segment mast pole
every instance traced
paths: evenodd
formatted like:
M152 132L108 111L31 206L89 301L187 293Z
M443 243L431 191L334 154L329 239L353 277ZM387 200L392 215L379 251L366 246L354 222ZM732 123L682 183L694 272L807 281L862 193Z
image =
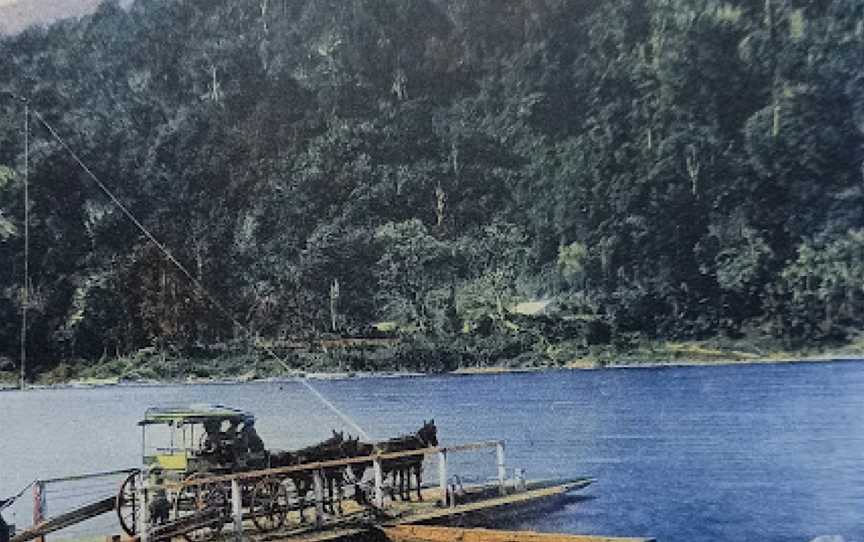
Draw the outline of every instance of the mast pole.
M24 106L25 113L24 172L24 279L22 293L22 319L20 353L20 390L26 389L26 359L27 321L27 314L29 302L29 103L25 101Z

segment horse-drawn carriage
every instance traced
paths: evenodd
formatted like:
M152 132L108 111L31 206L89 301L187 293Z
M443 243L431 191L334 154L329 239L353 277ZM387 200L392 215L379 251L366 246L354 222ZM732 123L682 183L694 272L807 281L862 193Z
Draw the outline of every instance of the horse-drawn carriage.
M170 492L160 488L166 483L175 483L215 475L232 473L267 467L266 454L254 428L255 416L245 411L217 405L205 405L186 408L149 408L138 425L142 428L142 451L144 472L148 475L147 485L157 489L149 496L148 517L150 525L159 525L208 506L225 505L229 499L222 486L204 488L195 486ZM116 509L121 528L129 535L136 534L137 520L142 511L138 503L140 471L129 475L122 484L117 496Z
M117 496L116 508L121 527L130 536L135 536L141 514L146 514L146 524L153 526L187 525L178 531L190 540L210 538L221 530L231 517L231 483L217 480L210 483L209 478L223 474L250 473L241 479L243 518L249 518L259 531L269 531L283 526L290 516L294 521L305 522L304 511L310 503L310 493L316 493L322 507L332 513L342 513L342 500L349 495L360 505L371 504L364 478L372 460L331 465L339 460L372 456L373 454L424 448L437 445L437 432L433 421L428 422L416 433L376 443L366 443L333 430L331 437L315 445L292 451L266 450L254 427L255 419L251 413L217 404L184 409L168 408L149 408L139 424L142 428L142 449L146 486L150 488L146 510L139 504L141 473L133 473L123 483ZM392 477L391 498L410 499L411 477L415 478L418 499L420 495L422 456L382 460L383 473ZM322 468L312 469L303 465L331 462Z

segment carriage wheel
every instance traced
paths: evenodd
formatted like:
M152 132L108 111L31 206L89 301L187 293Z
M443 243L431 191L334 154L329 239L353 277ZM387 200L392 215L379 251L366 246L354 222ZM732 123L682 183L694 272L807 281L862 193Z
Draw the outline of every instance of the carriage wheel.
M182 488L178 493L174 503L175 519L181 519L190 515L207 513L214 516L212 520L205 522L200 526L183 534L187 542L199 542L215 538L223 528L227 516L230 501L226 489L221 485L217 483L197 486L190 486ZM201 473L195 473L186 478L186 482L206 475Z
M229 493L223 484L210 484L202 487L198 495L197 504L198 511L211 513L214 515L214 519L201 528L186 534L186 538L191 542L203 540L209 540L216 537L223 528L227 518L230 514L230 502Z
M260 532L267 532L280 528L286 520L288 506L286 490L277 479L269 478L263 478L256 483L252 491L251 506L253 524Z
M176 521L197 511L197 496L201 486L185 486L179 489L175 497L173 506L174 518ZM190 481L203 476L199 473L195 473L186 477L183 481Z
M137 531L138 519L139 509L138 511L137 480L140 472L136 471L127 476L122 483L116 497L115 504L115 510L122 530L129 536L135 536Z

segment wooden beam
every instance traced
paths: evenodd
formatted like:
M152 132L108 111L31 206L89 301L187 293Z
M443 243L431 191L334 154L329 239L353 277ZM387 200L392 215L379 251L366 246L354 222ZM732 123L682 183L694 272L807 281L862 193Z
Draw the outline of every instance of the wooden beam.
M648 542L653 539L641 538L626 538L586 535L579 535L559 533L542 533L530 531L504 531L485 529L472 529L453 527L443 527L419 525L396 525L398 526L383 527L382 530L390 542Z
M116 497L112 496L82 507L46 520L12 537L10 542L27 542L41 537L45 535L98 516L114 510Z
M78 475L39 480L39 482L46 484L61 482L66 482L87 480L95 478L99 478L122 475L123 474L130 474L141 470L137 468L130 468L126 469L123 469Z
M258 478L270 475L276 475L363 463L372 464L374 459L386 460L417 456L434 455L441 451L450 452L467 451L488 448L496 448L501 441L486 441L459 445L448 447L433 447L397 452L393 452L341 459L322 461L310 463L223 475L197 478L180 482L166 482L162 487L173 490L178 490L185 487L205 485L213 483L229 482L233 480L242 480Z
M498 508L516 506L538 502L547 499L554 499L572 491L584 488L591 484L594 480L586 478L567 483L534 489L501 497L481 499L447 508L437 507L404 515L394 519L390 525L403 525L436 521L451 517L455 515L485 512ZM494 486L489 489L495 490Z

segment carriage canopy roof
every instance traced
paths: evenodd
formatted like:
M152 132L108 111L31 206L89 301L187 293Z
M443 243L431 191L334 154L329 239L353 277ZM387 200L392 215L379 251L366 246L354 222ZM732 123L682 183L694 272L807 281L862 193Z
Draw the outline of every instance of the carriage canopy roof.
M249 412L234 408L221 405L192 405L188 407L150 407L145 413L144 418L137 425L164 424L191 424L202 423L212 420L220 421L227 420L242 423L254 421L255 417Z

